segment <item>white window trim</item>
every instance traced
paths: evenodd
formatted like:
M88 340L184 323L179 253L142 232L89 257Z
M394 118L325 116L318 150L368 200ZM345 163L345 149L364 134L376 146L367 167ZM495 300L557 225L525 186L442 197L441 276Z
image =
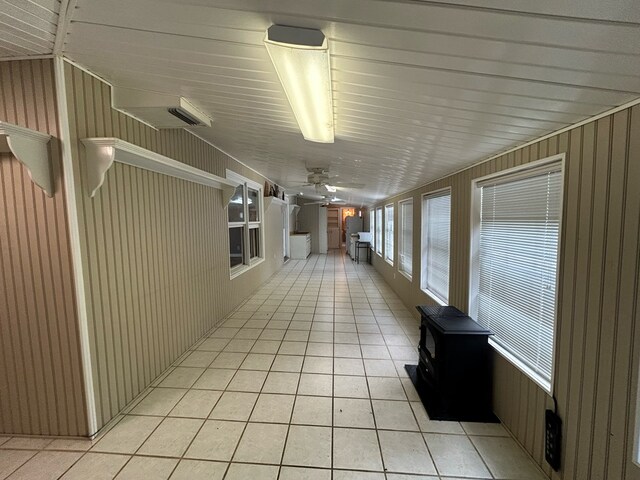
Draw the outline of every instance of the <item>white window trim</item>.
M226 173L226 178L244 185L248 188L258 191L258 199L259 205L258 210L259 218L259 222L249 222L248 215L245 222L229 222L227 217L227 230L235 225L245 227L244 242L244 255L247 262L237 266L230 268L230 279L233 279L241 275L259 265L265 261L265 252L266 248L265 241L265 226L264 209L263 186L227 168ZM259 257L253 259L249 258L249 249L250 247L249 232L251 225L259 224L260 235ZM229 251L229 245L227 245L227 251ZM228 233L227 235L227 243L228 241ZM245 194L248 198L246 191Z
M413 257L414 243L412 238L412 250L411 254L412 262L412 273L411 275L401 269L400 255L401 233L403 229L402 218L402 205L409 203L414 207L413 197L409 197L402 200L398 201L398 248L396 249L398 253L397 270L400 274L412 282L413 270ZM414 235L413 227L414 223L415 209L413 209L412 217L411 234L413 238Z
M636 411L635 420L634 439L633 462L636 467L640 467L640 366L638 366L637 379L638 384L636 390Z
M378 216L377 212L383 210L383 207L380 206L375 209L375 227L374 231L375 251L376 255L382 258L383 246L384 240L383 229L383 225L378 225L378 223L382 224L383 223L382 219L383 215L381 212L380 218L380 222L378 222ZM381 232L380 238L380 242L378 242L377 231L378 227L380 228Z
M372 207L369 212L369 219L370 223L369 230L371 232L371 236L370 249L375 252L375 223L376 209Z
M420 290L424 293L432 300L441 306L449 306L448 300L441 299L439 296L424 286L423 278L423 266L422 243L425 236L425 230L424 213L423 208L425 199L431 197L435 197L448 195L452 198L452 190L450 186L449 187L445 187L422 194L420 204L420 212L421 234L419 262L420 268ZM450 236L449 267L449 276L451 272L451 238ZM450 216L450 233L451 231L451 218ZM448 297L450 292L446 292ZM414 210L414 216L415 214L415 208Z
M489 344L501 355L521 371L549 395L553 397L555 389L554 383L556 366L558 318L558 301L559 271L561 263L560 254L562 247L562 233L564 198L565 152L549 157L473 179L471 183L471 231L469 275L470 281L468 312L472 316L478 307L474 304L475 293L478 289L478 280L474 274L478 267L479 232L480 210L480 190L477 185L493 178L504 177L511 181L515 179L528 177L535 170L542 169L549 164L560 162L561 183L563 187L560 202L560 211L558 239L558 260L556 270L556 292L552 349L552 362L550 380L548 382L533 371L514 355L508 352L489 337Z
M391 207L393 210L393 216L395 217L395 203L389 203L384 206L383 214L384 216L383 227L383 236L384 259L389 265L393 266L395 257L391 258L388 257L387 246L387 208ZM396 229L395 222L395 218L392 218L392 224L393 230L391 242L392 242L392 254L394 254L393 250L395 249L395 235Z

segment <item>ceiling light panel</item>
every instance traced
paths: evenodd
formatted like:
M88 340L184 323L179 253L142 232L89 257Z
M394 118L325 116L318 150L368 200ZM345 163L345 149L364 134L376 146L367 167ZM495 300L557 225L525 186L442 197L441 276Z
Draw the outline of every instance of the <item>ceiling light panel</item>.
M334 143L333 105L328 41L322 32L317 30L277 25L273 25L267 31L265 42L266 47L280 80L304 138L310 141L324 143Z

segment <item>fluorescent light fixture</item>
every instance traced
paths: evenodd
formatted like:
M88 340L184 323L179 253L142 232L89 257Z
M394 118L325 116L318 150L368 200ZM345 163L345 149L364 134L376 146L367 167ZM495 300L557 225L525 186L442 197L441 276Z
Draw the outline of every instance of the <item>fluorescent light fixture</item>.
M277 25L273 25L267 30L265 45L284 89L303 136L306 140L323 143L334 143L332 88L328 44L327 39L320 30L309 29Z
M326 190L331 193L335 193L337 190L338 189L334 186L329 185L325 185Z

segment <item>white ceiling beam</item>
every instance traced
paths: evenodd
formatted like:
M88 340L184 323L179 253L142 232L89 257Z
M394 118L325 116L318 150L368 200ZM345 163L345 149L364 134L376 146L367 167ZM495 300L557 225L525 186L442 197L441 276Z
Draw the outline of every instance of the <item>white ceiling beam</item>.
M62 55L64 50L65 39L77 4L77 0L61 0L60 9L53 51L53 55Z

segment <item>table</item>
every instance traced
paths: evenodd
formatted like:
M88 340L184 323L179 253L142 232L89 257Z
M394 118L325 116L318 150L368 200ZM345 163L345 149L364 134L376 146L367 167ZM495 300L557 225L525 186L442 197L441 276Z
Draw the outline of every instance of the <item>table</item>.
M359 252L361 248L366 248L367 254L367 261L370 265L371 263L371 248L370 242L359 241L355 241L355 259L358 264L359 264L360 257Z

